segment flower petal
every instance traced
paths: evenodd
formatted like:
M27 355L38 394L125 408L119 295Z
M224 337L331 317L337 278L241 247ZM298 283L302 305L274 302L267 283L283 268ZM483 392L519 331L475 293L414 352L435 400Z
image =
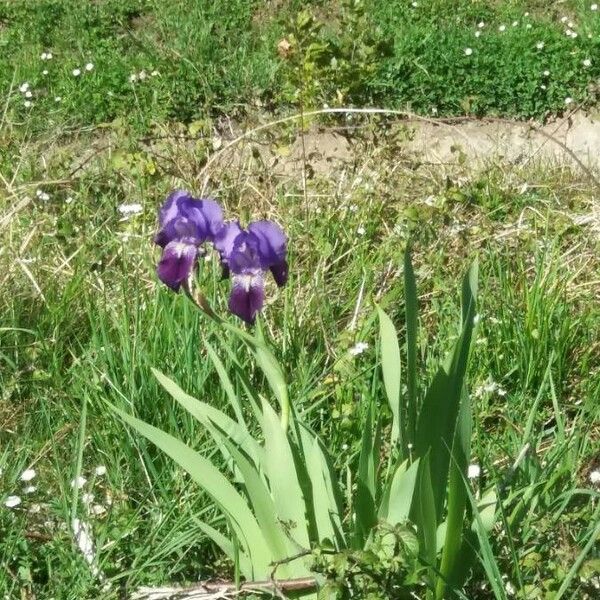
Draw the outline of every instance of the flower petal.
M282 262L274 264L270 268L272 274L275 280L276 284L280 287L284 286L287 283L289 270L287 261L283 260Z
M193 199L190 193L184 190L174 190L167 198L159 212L159 225L162 227L180 215L179 205L181 200L186 199Z
M287 237L283 231L278 225L271 221L265 220L250 223L247 230L258 240L258 250L262 267L266 269L274 265L285 261L287 249Z
M229 308L232 313L236 315L249 324L253 324L257 314L262 308L264 301L264 279L262 273L251 275L233 275L231 294L229 300Z
M220 253L222 261L226 263L233 252L235 240L242 231L239 222L230 222L223 225L214 238L214 243L216 250Z
M210 199L206 199L184 198L179 204L181 210L181 214L187 218L195 224L197 228L197 237L203 240L209 239L211 242L223 226L223 213L221 208L218 203Z
M260 258L259 247L259 242L256 236L246 231L242 231L235 237L233 245L233 249L227 258L227 264L232 272L236 274L252 275L258 273L263 270Z
M195 245L177 241L172 241L165 246L161 259L157 267L157 273L160 280L175 291L178 291L181 285L187 280L193 269L196 262L198 251Z

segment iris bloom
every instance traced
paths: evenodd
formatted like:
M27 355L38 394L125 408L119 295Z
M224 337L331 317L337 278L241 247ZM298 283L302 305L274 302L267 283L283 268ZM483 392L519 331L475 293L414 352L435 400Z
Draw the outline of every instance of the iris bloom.
M278 286L284 286L288 277L288 265L286 260L287 246L287 239L285 234L277 224L267 220L252 222L244 231L237 222L229 223L222 228L215 240L215 247L219 251L225 274L231 274L232 286L229 302L229 310L251 325L255 320L256 314L261 310L264 303L264 280L266 272L270 270Z
M163 248L162 256L157 268L157 272L159 279L175 291L179 291L182 284L186 285L197 263L197 259L200 253L200 246L207 241L214 242L215 235L223 226L223 214L221 208L215 201L208 199L195 199L185 191L177 190L169 195L159 214L159 221L160 229L155 238L155 243Z
M252 222L245 231L237 222L224 223L222 210L214 200L192 198L186 191L177 190L168 197L159 214L160 229L154 240L164 250L157 268L158 278L176 292L183 286L189 293L188 282L196 266L198 257L204 251L199 247L206 242L213 243L220 256L225 277L231 276L232 286L229 301L229 310L248 323L253 324L257 314L262 308L265 299L264 284L267 271L271 272L278 286L284 286L288 279L287 248L287 237L279 226L268 220Z

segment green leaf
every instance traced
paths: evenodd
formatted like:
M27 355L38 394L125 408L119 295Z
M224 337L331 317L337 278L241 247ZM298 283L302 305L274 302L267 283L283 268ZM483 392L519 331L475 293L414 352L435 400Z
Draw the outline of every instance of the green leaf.
M428 567L429 578L432 585L435 580L436 554L437 548L437 520L429 459L429 452L420 462L418 469L415 500L412 509L414 522L417 528L417 535L419 540L420 554L422 559Z
M311 483L313 507L312 511L318 536L318 543L328 540L339 549L346 547L341 521L342 509L341 496L331 463L328 458L324 447L317 436L304 425L299 424L299 432L308 475Z
M418 324L418 300L416 282L409 248L407 247L404 256L404 284L406 327L407 351L407 443L415 443L416 430L419 407L417 380L417 346Z
M399 441L401 449L403 448L405 437L404 433L405 427L405 419L402 408L401 399L401 361L397 335L394 325L390 318L381 308L377 307L380 329L381 362L385 389L388 400L393 416L391 440L393 444Z
M389 524L394 525L402 523L408 520L416 486L419 463L419 458L408 467L408 461L404 461L397 469L393 476L389 490L388 506L385 515L380 515L380 517L386 520Z
M419 417L415 442L416 456L423 456L430 450L431 477L436 483L434 491L436 514L440 517L443 512L451 453L464 385L464 381L470 349L475 311L475 303L477 266L475 262L463 280L462 317L463 324L462 331L446 364L438 371L426 394Z
M306 508L304 496L300 484L293 455L287 435L283 430L276 414L272 408L267 402L263 400L263 422L265 442L264 471L269 481L270 488L279 519L288 524L286 530L298 546L297 550L307 549L310 545L306 519Z
M372 424L372 408L369 407L363 433L357 479L357 486L355 506L354 541L355 548L362 548L371 530L377 522L377 514L375 506L376 492L376 476L378 461L378 452Z
M224 553L231 561L239 560L239 566L242 573L245 578L251 580L253 577L253 571L248 556L240 551L236 555L234 543L220 532L201 520L194 518L194 521L198 526Z
M111 409L129 425L163 451L186 471L199 486L206 491L230 520L241 545L251 561L254 577L263 577L270 573L270 567L273 557L260 528L254 516L245 500L213 464L179 440L169 434L134 417L110 405Z
M463 534L465 514L468 498L465 487L465 476L467 472L470 455L471 431L471 406L468 394L464 391L453 443L449 477L446 524L440 568L440 576L437 580L436 598L440 600L444 598L447 584L451 588L460 589L465 581L457 581L454 577L469 571L461 564L459 570L456 565L465 561L463 549Z
M249 455L255 464L260 464L263 458L264 451L248 431L244 423L238 423L216 408L193 397L184 392L176 383L155 369L151 369L154 375L165 390L184 408L204 426L214 424Z
M236 416L237 422L245 426L245 422L242 409L242 406L239 398L235 392L232 382L221 360L214 349L206 339L204 342L210 359L215 367L223 388L225 391L230 404Z

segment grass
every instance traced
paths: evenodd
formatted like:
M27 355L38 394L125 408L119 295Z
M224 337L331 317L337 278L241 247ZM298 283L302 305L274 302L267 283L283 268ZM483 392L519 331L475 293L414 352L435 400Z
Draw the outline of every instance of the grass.
M426 166L396 170L393 134L377 148L367 135L353 165L308 180L305 195L299 177L278 177L256 158L237 166L213 166L211 187L233 213L276 216L286 227L292 240L292 280L267 309L267 322L289 376L297 408L306 412L333 448L341 469L357 460L364 411L372 399L387 412L376 357L377 325L372 302L379 301L398 323L402 323L401 252L409 235L413 238L423 314L420 364L425 373L446 348L439 343L452 337L458 275L477 253L481 264L481 319L470 380L476 399L475 459L483 468L483 482L497 482L507 523L491 542L502 574L531 599L557 590L593 530L595 497L586 476L598 461L593 440L597 439L598 347L595 338L600 316L593 300L598 281L597 239L575 223L595 191L575 173L559 170L503 171L493 168L466 181L448 179ZM70 482L77 474L77 454L82 451L85 489L106 512L90 517L102 566L115 590L168 581L188 581L229 571L194 522L198 517L222 527L217 513L170 462L126 429L106 408L106 400L177 434L207 452L213 452L203 433L164 396L149 372L154 366L175 377L184 389L221 407L227 401L203 352L203 338L218 342L219 333L180 298L157 286L153 273L154 255L149 244L158 203L172 185L194 186L199 159L184 147L173 145L168 156L155 158L156 173L116 166L106 152L97 155L63 187L53 190L49 202L35 201L15 214L4 226L2 302L2 493L22 495L20 508L0 511L1 554L6 573L0 584L9 597L22 589L57 595L93 595L97 585L66 529L71 512L87 515L81 496L74 507ZM227 287L207 264L202 277L211 300L223 311ZM116 209L121 201L142 199L143 214L122 221ZM24 495L18 475L32 463L37 472L35 494ZM576 578L569 587L570 594L592 593L591 583ZM352 358L347 351L358 340L370 344L365 354ZM475 574L469 598L480 594L481 576ZM95 465L106 465L106 476L93 477ZM515 471L510 468L526 445L527 449ZM27 178L43 177L32 164ZM51 175L59 181L67 172L56 168ZM82 404L87 403L87 420L81 425ZM180 178L168 175L175 161ZM253 371L246 355L239 358ZM130 138L120 141L130 151Z
M557 8L532 1L494 3L439 0L413 5L403 0L389 2L334 0L273 2L268 6L251 0L211 1L104 0L86 4L73 0L40 0L34 3L18 0L0 6L0 87L6 96L4 120L20 133L66 131L123 120L142 133L167 120L188 123L224 114L240 116L266 107L272 109L369 104L410 109L424 115L494 115L542 119L567 109L566 99L588 107L596 102L600 64L595 60L600 42L600 11L592 11L588 2L568 2ZM40 58L51 53L51 61Z
M0 508L0 592L6 597L120 597L139 586L231 575L232 568L205 538L196 520L226 528L217 511L178 468L129 430L107 409L106 400L179 436L207 454L215 448L187 415L170 401L149 372L155 366L196 396L224 408L227 399L205 354L204 339L218 344L221 332L156 282L151 241L157 207L175 185L209 192L244 219L271 216L283 223L291 238L291 283L282 291L271 290L265 321L291 382L292 398L330 445L340 473L357 462L366 409L375 402L390 426L379 367L375 302L403 325L402 252L409 237L413 242L421 309L419 367L427 378L454 335L458 278L473 257L480 257L480 319L469 379L475 411L474 461L483 467L474 495L493 485L502 501L500 519L483 564L502 575L501 589L517 589L517 598L593 598L598 574L598 493L588 476L598 465L600 370L598 287L600 273L598 229L580 217L590 215L598 192L585 174L556 166L491 166L477 173L429 166L404 155L401 134L379 117L360 119L349 164L315 165L280 170L252 148L271 147L284 165L297 129L288 123L202 170L227 135L226 115L253 123L265 107L285 112L294 107L376 102L426 113L544 117L563 110L565 97L593 106L600 14L583 1L560 4L560 10L540 2L410 2L363 3L364 9L342 2L297 3L196 2L41 0L0 5L0 89L8 91L0 129L0 381L0 501L16 493L23 502L15 509ZM103 590L74 544L69 525L73 514L90 521L102 568L112 587ZM204 264L201 275L205 292L223 313L228 284L219 280L216 264ZM474 574L465 593L471 599L491 597L484 567ZM117 207L128 202L142 203L143 213L124 220ZM36 490L27 495L20 474L32 465ZM255 386L264 384L248 357L239 352ZM276 45L284 36L294 47L290 56L279 56ZM564 35L563 13L576 24L577 39ZM347 351L359 340L370 346L356 358ZM88 481L76 496L70 484L80 474ZM33 106L26 109L23 82L29 81ZM482 19L486 24L479 39L473 35ZM108 467L105 475L93 474L97 465ZM82 493L95 496L87 506Z

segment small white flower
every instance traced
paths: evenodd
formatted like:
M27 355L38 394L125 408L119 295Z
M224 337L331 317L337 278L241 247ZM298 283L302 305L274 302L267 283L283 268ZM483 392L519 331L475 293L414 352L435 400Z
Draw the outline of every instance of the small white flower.
M28 89L25 93L25 97L27 98L31 98L32 96L32 92L29 90Z
M464 49L464 53L467 57L468 56L472 55L473 51L471 48L466 48Z
M368 349L369 345L368 343L362 342L357 342L353 347L349 349L349 353L353 356L356 356L361 354L366 350Z
M504 32L506 30L506 26L504 25L500 25L498 28L498 29L500 32Z
M546 90L547 88L548 87L544 84L541 84L540 87L542 90Z
M485 23L482 21L478 23L477 27L481 29L481 28L485 27Z
M528 17L530 13L529 12L525 12L524 15L524 17Z
M347 443L344 443L342 446L342 450L347 451L349 447Z
M518 21L513 21L512 26L513 27L517 27L518 25Z
M567 25L568 28L572 29L576 26L572 23L574 22L568 22Z
M512 596L516 594L516 590L513 584L509 581L507 581L505 585L505 588L508 595Z
M71 204L74 200L74 198L70 196L66 198L65 201L66 204Z
M600 470L596 469L596 470L591 471L589 475L590 482L595 485L600 484Z
M24 491L26 494L30 494L34 493L37 489L37 487L33 485L31 485L26 487L25 487Z
M131 204L123 204L118 207L119 212L125 216L129 216L141 213L143 209L142 205L138 203Z
M106 474L107 470L106 466L102 465L98 465L95 469L94 472L96 476L102 476Z
M590 9L593 11L597 11L598 9L598 4L594 3L595 4L591 4Z
M19 91L22 93L26 93L29 88L29 83L27 82L25 82L19 86Z
M137 81L137 74L133 73L129 75L129 81L133 83L133 82Z
M45 68L42 72L43 75L48 75L49 71L46 69Z
M88 505L92 504L94 500L94 496L92 493L86 492L82 494L81 499L82 503L86 505Z
M482 31L478 30L476 31L475 32L475 37L477 38L481 36L481 32Z
M146 80L147 74L145 70L143 70L139 72L137 76L140 81Z
M96 555L95 557L94 543L91 534L90 528L88 524L79 520L76 517L72 522L72 529L78 546L85 559L89 564L93 564L95 561ZM97 566L94 570L94 574L98 573Z
M471 464L468 466L467 477L470 479L475 479L479 477L481 473L480 465L476 464Z
M31 505L29 509L29 512L33 514L36 514L41 512L42 507L39 503L35 503Z
M564 16L559 20L563 23L566 23L568 21L568 17Z
M583 66L586 67L586 68L591 66L591 60L589 59L584 59L582 62Z
M91 513L94 515L98 516L106 513L106 509L103 505L96 504L91 507Z
M82 476L78 476L78 477L74 479L70 482L71 487L75 488L80 489L86 484L87 480L86 478Z
M530 29L532 28L532 24L531 23L527 23L526 25L526 29Z
M573 98L569 97L566 97L564 103L565 101L565 105L571 105L569 104L573 103Z
M544 76L547 77L550 75L550 71L549 70L545 70L543 73Z
M81 75L81 70L79 68L75 68L74 70L73 68L72 75L76 77L77 77Z
M58 103L62 101L62 97L60 96L56 96L54 99L54 101Z
M159 76L160 74L158 70L153 70L150 74L152 77ZM325 103L324 108L329 108Z
M366 232L365 228L363 226L359 226L357 229L357 234L360 235L364 235Z
M475 314L475 315L473 318L473 324L474 326L478 325L481 321L481 315L479 314Z
M33 107L32 106L32 102L30 100L26 100L24 103L24 107L27 108Z
M2 476L3 472L4 472L2 467L0 467L0 477Z
M40 57L41 60L46 60L47 56L47 53L45 52L43 52Z
M45 201L46 201L50 200L50 196L48 193L44 192L42 192L39 196L40 200Z
M21 504L21 500L20 496L12 495L7 497L4 503L7 508L13 508Z
M543 41L540 41L536 43L536 47L538 50L542 50L544 48L545 44Z
M85 66L85 70L88 71L88 72L93 70L94 68L94 67L93 63L87 63Z
M414 1L411 4L413 8L417 8L418 6L418 2Z
M24 471L23 472L20 477L21 481L28 482L32 480L36 477L36 472L35 470L31 468Z

